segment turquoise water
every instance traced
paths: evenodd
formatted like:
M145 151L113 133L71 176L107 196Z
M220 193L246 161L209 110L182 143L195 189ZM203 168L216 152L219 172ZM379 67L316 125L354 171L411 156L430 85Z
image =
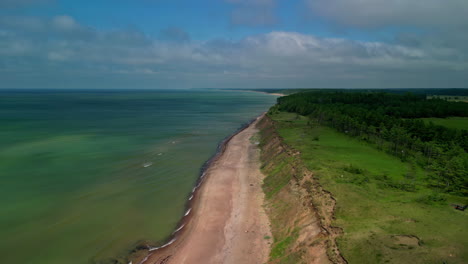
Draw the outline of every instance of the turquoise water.
M69 264L97 263L107 261L111 258L125 256L139 241L146 240L161 242L172 233L183 213L187 198L198 177L201 166L214 154L218 143L245 123L268 109L276 100L275 96L249 92L225 91L70 91L66 92L50 91L0 91L0 238L0 259L2 263Z

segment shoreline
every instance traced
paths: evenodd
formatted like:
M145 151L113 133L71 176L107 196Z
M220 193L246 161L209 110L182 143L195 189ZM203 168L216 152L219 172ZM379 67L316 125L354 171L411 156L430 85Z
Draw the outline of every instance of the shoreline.
M156 247L148 245L143 245L137 246L133 253L141 253L136 257L130 256L130 260L129 264L157 264L180 263L178 262L171 262L176 254L179 256L184 253L179 254L181 246L194 231L194 223L200 218L206 218L199 212L200 208L204 206L203 203L212 202L219 202L212 199L207 199L201 196L206 195L206 189L210 188L209 183L214 174L220 174L213 171L216 170L217 163L224 158L226 152L232 140L247 130L255 130L255 124L265 115L263 114L243 125L231 135L222 140L218 145L216 152L211 158L204 163L200 170L200 175L196 183L187 199L185 213L178 223L174 231L165 241L163 245ZM219 224L217 229L223 229L225 234L226 229L232 228L232 216L230 219L220 226ZM253 144L250 140L250 135L247 139L243 139L243 143L250 149ZM263 198L259 208L253 208L257 211L262 208L263 202ZM236 219L239 215L239 208L235 208L237 211ZM205 258L202 262L194 262L197 263L208 263ZM265 213L265 218L262 222L268 221L268 218ZM260 191L263 196L263 191L260 183ZM229 215L233 214L235 210L230 210ZM271 234L268 227L266 234ZM255 165L259 169L258 160ZM186 263L194 263L192 260ZM240 262L249 264L252 262ZM147 253L142 256L143 251ZM240 208L241 211L247 208ZM213 227L208 226L208 230ZM246 229L245 233L249 233ZM233 244L231 240L231 248ZM245 151L249 150L246 147ZM264 178L258 178L261 180Z
M219 89L219 91L232 91L245 92L249 92L262 93L262 94L278 96L278 97L287 96L286 94L280 93L273 93L262 91L255 90L251 90L245 89L247 90L239 89L233 89L227 90Z
M272 93L260 91L250 90L247 91L262 93L263 94L278 96L281 97L283 96L286 96L286 94L280 93Z

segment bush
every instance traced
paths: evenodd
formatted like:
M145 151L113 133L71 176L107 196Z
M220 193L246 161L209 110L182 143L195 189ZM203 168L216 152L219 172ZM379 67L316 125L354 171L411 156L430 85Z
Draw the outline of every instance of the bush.
M439 193L432 193L430 194L421 196L415 200L418 202L430 205L437 204L444 204L447 200L447 199L443 194Z
M351 163L349 166L346 166L342 169L345 171L350 172L348 173L359 174L363 174L364 171L361 169L352 165Z
M417 185L411 182L399 181L393 181L390 179L386 179L388 180L383 180L378 183L378 186L383 189L386 188L391 188L400 190L408 192L413 192L417 191Z

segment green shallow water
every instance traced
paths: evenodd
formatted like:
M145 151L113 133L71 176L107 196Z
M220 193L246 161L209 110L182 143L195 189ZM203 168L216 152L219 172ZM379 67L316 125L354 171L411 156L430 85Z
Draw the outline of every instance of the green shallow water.
M172 233L183 214L186 201L197 179L203 163L214 154L218 143L245 123L268 109L276 101L276 97L259 93L227 91L98 91L94 92L84 91L53 92L49 91L0 91L0 235L0 259L2 263L60 264L97 263L114 257L123 256L139 241L146 240L161 242Z

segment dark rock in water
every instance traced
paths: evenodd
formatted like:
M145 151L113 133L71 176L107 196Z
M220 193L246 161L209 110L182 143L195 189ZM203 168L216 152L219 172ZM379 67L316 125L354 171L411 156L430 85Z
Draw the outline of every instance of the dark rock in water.
M141 245L137 246L134 250L135 251L146 250L150 248L150 246L148 245Z
M148 250L153 247L155 247L154 243L150 241L146 240L142 240L144 241L138 241L134 248L131 252L133 253L144 250Z

